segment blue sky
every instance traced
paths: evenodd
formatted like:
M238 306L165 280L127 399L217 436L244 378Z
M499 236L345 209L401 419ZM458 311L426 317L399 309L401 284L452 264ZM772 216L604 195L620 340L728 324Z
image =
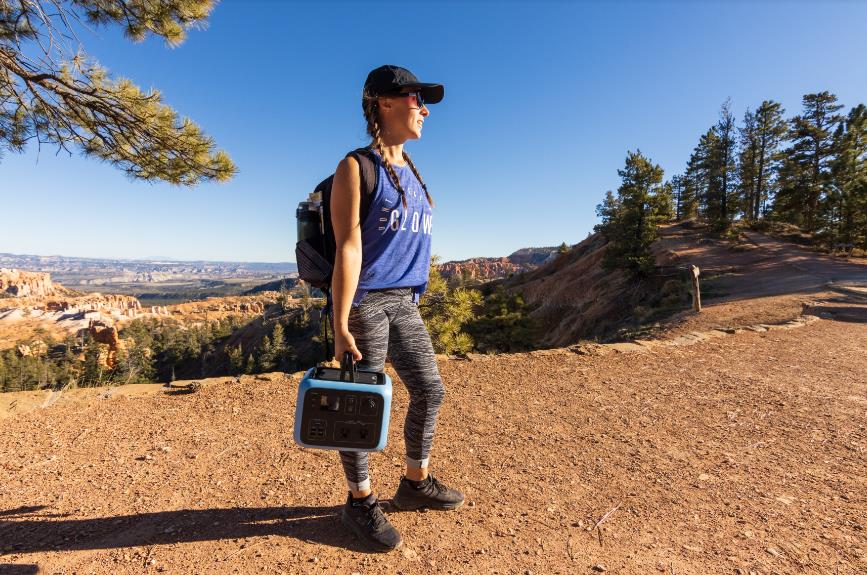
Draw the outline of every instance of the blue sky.
M736 117L768 98L782 102L788 118L799 112L802 94L828 89L847 107L867 101L867 33L867 3L659 3L421 2L356 3L225 0L214 10L207 30L191 32L186 42L174 50L155 40L132 45L114 28L80 35L87 51L115 74L160 90L166 102L201 125L235 161L241 172L230 182L189 189L131 181L110 165L46 148L4 156L0 163L0 252L96 257L200 259L250 261L294 261L295 205L335 167L344 152L367 143L358 97L367 71L385 62L408 67L422 80L446 85L446 100L432 107L422 140L407 145L434 198L433 251L446 260L506 255L521 247L577 243L597 224L595 209L607 189L616 189L627 150L639 148L670 176L681 171L700 134L716 121L720 104L730 96Z

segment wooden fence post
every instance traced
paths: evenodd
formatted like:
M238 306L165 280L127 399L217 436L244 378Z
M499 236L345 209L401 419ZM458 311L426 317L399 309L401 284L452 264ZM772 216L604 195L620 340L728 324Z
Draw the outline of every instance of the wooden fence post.
M697 266L691 265L690 269L691 273L693 302L693 307L696 312L701 312L701 301L699 280L700 270Z

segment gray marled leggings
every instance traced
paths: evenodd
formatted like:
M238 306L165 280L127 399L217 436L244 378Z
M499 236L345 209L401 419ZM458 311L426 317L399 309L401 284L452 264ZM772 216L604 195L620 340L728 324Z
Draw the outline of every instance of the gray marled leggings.
M358 364L359 369L383 371L387 353L395 370L409 391L410 401L404 427L407 465L411 468L427 467L438 412L443 400L445 392L438 370L431 341L416 304L412 300L412 287L368 292L357 307L352 308L349 317L349 329L363 358ZM341 452L340 456L350 490L369 489L368 454L364 452Z

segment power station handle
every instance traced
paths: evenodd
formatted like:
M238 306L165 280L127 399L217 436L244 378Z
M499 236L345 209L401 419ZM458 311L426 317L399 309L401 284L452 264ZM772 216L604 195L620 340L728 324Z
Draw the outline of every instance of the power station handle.
M356 379L356 367L353 355L350 351L345 351L341 362L340 381L344 381L344 378L348 371L350 379L348 381L355 383Z

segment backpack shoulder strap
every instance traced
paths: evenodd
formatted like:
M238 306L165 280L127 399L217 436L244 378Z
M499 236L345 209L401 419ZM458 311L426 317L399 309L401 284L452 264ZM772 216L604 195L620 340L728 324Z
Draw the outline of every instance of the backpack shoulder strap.
M347 154L347 157L352 156L359 163L361 183L361 196L360 221L363 223L369 213L370 207L374 193L378 185L378 175L377 162L375 156L369 148L359 148Z

